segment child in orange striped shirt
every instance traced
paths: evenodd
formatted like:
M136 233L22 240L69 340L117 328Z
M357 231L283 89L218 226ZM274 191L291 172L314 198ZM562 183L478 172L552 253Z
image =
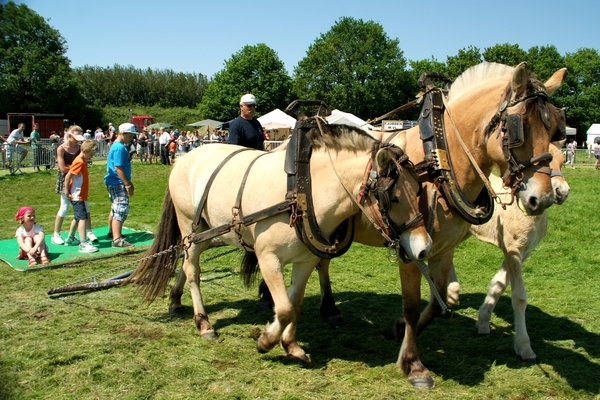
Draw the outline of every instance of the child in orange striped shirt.
M86 240L86 222L89 211L88 198L88 191L89 183L87 167L88 161L92 159L97 147L96 142L92 140L85 140L81 145L81 152L74 160L64 180L64 189L65 193L70 200L74 211L74 218L78 223L72 226L68 239L74 238L76 226L78 229L80 238L79 253L88 253L97 252L98 248L93 245L90 241Z

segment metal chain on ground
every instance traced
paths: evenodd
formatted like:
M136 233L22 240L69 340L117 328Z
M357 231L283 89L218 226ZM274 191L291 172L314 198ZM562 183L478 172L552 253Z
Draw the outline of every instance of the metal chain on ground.
M122 265L99 273L67 284L54 289L60 289L75 285L92 280L95 284L97 282L96 278L118 271L122 270L128 267L139 263L148 259L155 258L173 251L175 251L179 248L184 248L186 245L181 244L177 245L173 245L164 251L147 256L140 259L136 259L128 263ZM202 262L208 262L218 258L232 253L241 250L237 248L234 248L227 251L220 253L201 261Z
M174 250L174 248L183 248L184 246L180 244L171 246L167 249L161 252L157 253L144 257L140 259L136 259L130 262L114 268L99 273L67 284L55 289L60 289L82 283L91 280L95 283L97 278L108 274L114 272L124 269L132 265L137 264L145 260L158 257L159 256L165 254Z

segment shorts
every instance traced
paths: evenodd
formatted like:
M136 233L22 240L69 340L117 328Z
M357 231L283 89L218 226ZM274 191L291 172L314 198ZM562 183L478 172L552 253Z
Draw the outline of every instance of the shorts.
M24 149L21 147L17 145L18 146L13 146L7 145L6 148L6 155L7 159L12 160L14 153L21 154L23 153Z
M122 185L107 185L107 189L109 194L109 198L111 202L111 208L110 215L113 219L121 222L125 221L128 215L129 207L129 197L125 188L125 186L121 184Z
M595 158L598 160L600 160L600 155L595 155Z
M76 221L87 220L87 215L86 202L84 201L71 201L72 204L74 212L74 218Z

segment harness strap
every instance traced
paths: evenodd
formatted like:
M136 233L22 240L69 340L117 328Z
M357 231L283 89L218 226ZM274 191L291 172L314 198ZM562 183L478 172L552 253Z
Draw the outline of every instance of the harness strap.
M241 208L242 198L245 187L246 182L252 167L257 160L268 153L262 153L252 161L248 166L242 179L234 205L232 208L232 224L238 237L239 242L245 250L250 251L254 251L253 247L247 243L243 240L242 235L240 231L240 224L237 224L238 216L242 217Z
M211 187L217 175L225 164L233 157L237 154L244 151L251 150L256 150L249 148L240 148L231 153L224 158L216 168L211 175L207 183L203 194L200 200L196 213L195 217L192 224L192 233L197 229L200 222L201 215Z
M188 241L191 243L196 243L208 240L218 236L220 236L229 232L237 225L242 224L246 226L256 223L280 213L291 211L291 203L288 201L284 201L246 216L240 221L236 222L236 224L224 224L206 231L191 235Z

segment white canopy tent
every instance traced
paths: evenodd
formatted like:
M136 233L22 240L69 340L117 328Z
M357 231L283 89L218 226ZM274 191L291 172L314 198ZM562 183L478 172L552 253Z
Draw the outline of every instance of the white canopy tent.
M590 144L594 145L594 140L598 137L600 137L600 125L599 123L595 123L588 129L587 134L587 138L586 140L589 147Z
M274 109L274 110L256 119L262 124L260 125L264 126L270 123L277 123L282 125L286 127L293 128L296 122L296 119L288 115L279 109Z
M350 113L344 112L336 109L332 111L332 114L326 118L329 124L341 124L360 127L365 130L372 130L373 126L369 124L365 121L354 115Z

